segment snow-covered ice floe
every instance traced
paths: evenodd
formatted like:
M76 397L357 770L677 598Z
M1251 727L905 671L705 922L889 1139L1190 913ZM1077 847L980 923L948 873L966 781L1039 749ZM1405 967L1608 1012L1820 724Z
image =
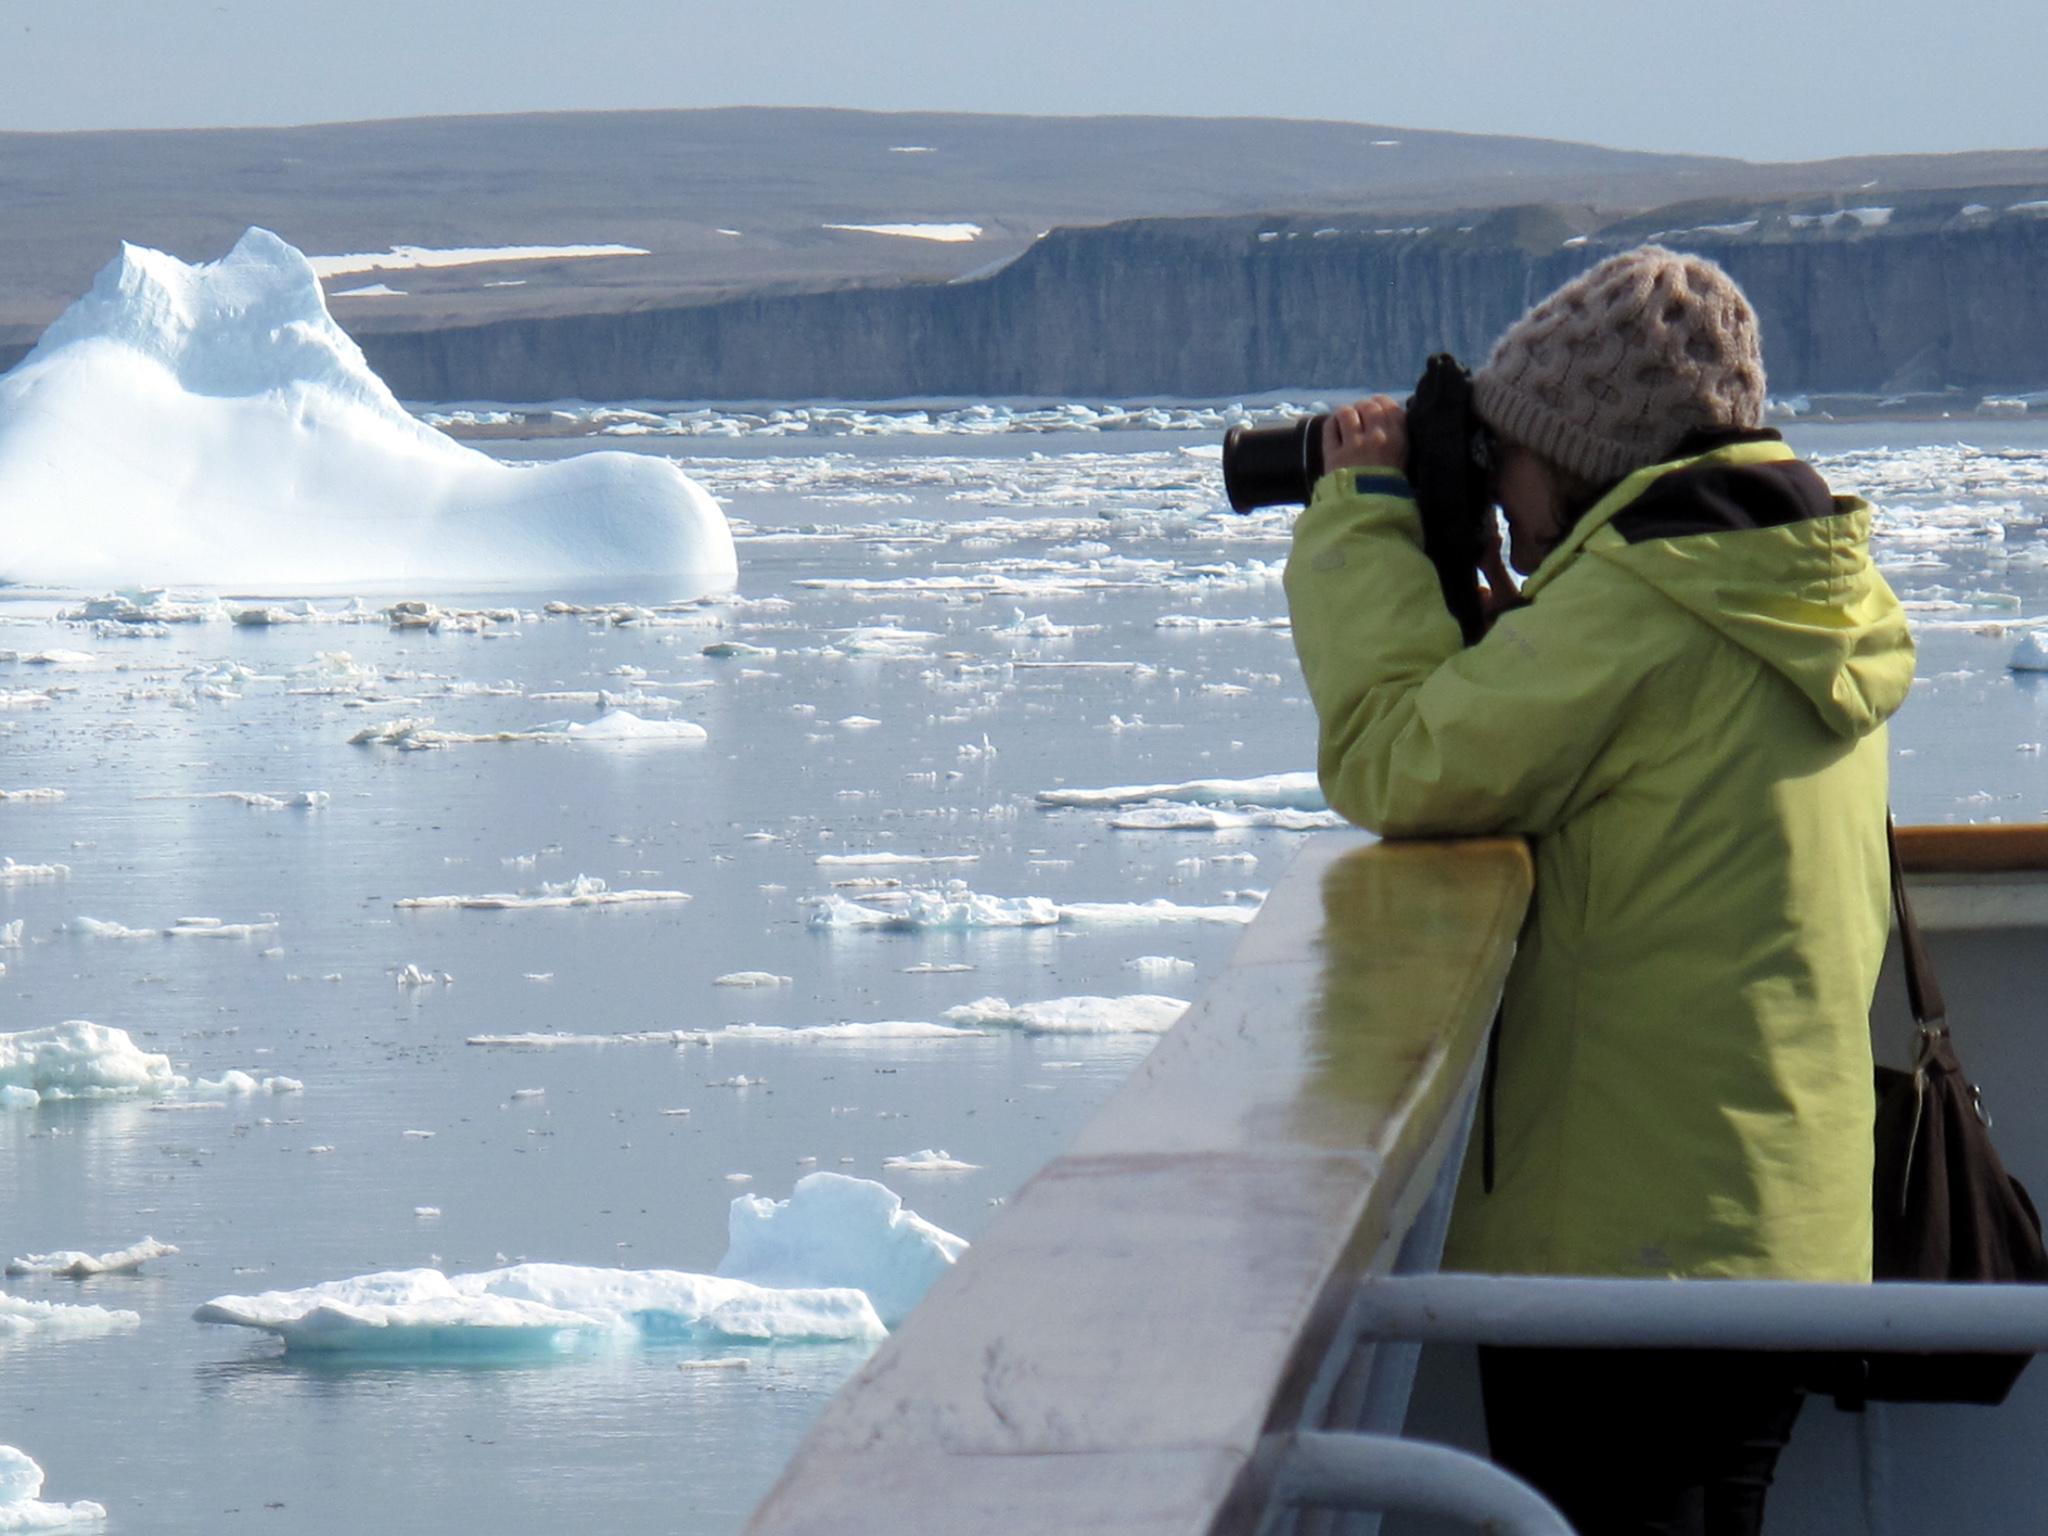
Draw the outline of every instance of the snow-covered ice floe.
M612 890L602 878L580 874L565 882L544 882L537 891L529 893L492 893L401 898L393 904L402 909L541 910L684 902L692 900L691 894L675 890L641 889Z
M103 1275L134 1273L151 1260L178 1254L178 1247L145 1236L141 1241L121 1250L95 1255L77 1250L61 1250L49 1253L18 1256L7 1263L4 1273L10 1276L43 1275L66 1278L86 1278Z
M1149 831L1225 832L1258 829L1270 829L1302 832L1342 828L1348 824L1335 811L1282 808L1241 810L1215 806L1161 804L1135 806L1112 817L1108 825L1114 830Z
M788 1026L737 1024L713 1031L703 1038L711 1044L727 1041L818 1044L854 1044L982 1037L987 1032L974 1028L912 1020L908 1021L851 1021L826 1025Z
M404 750L432 750L461 745L521 742L556 743L704 742L708 735L702 726L683 720L647 720L623 708L611 708L589 721L551 721L524 728L480 733L436 729L430 719L406 717L362 727L349 738L351 745L388 745Z
M97 939L130 940L165 938L249 939L267 936L276 932L280 924L272 920L231 923L212 917L183 917L161 928L138 928L81 914L71 919L67 925L69 930L84 937Z
M714 500L665 458L601 451L538 466L510 467L409 416L327 311L316 272L301 253L269 231L251 228L223 260L191 267L162 252L127 244L17 367L0 379L0 500L9 509L0 580L101 587L135 581L265 588L386 585L412 577L510 582L645 575L690 576L710 587L730 584L737 572L731 532Z
M2008 667L2013 671L2048 672L2048 630L2035 629L2028 631L2021 636L2008 662Z
M729 1210L729 1249L716 1274L527 1263L480 1273L450 1275L430 1269L383 1272L294 1290L216 1297L195 1311L196 1320L258 1328L282 1337L287 1349L414 1354L513 1349L555 1352L603 1340L658 1339L746 1342L877 1341L966 1249L965 1241L904 1210L899 1197L879 1183L816 1172L799 1182L788 1201L741 1195Z
M894 899L884 906L876 896L864 904L834 893L811 900L808 926L824 930L955 931L1073 926L1106 926L1175 923L1246 924L1256 916L1257 906L1185 905L1158 898L1142 902L1058 902L1046 897L1003 897L974 892L956 882L944 889L889 893Z
M465 1038L465 1044L472 1047L524 1050L543 1050L582 1046L683 1044L702 1043L708 1038L700 1031L668 1030L605 1034L562 1032L528 1032L472 1035Z
M24 1452L10 1445L0 1445L0 1532L58 1531L104 1522L107 1512L102 1505L87 1500L66 1504L41 1501L44 1478L42 1467Z
M193 1081L175 1072L167 1055L140 1050L126 1030L75 1019L53 1026L0 1034L0 1109L32 1108L45 1101L141 1098L162 1100L188 1093L193 1100L216 1100L247 1095L300 1092L303 1086L296 1079L274 1076L259 1079L234 1069L217 1079Z
M1244 806L1315 811L1328 809L1314 772L1303 771L1271 774L1241 779L1206 779L1174 783L1122 786L1099 789L1054 789L1039 792L1035 798L1042 806L1116 808L1155 802L1171 802L1209 806Z
M962 1172L979 1171L982 1166L953 1157L951 1153L943 1149L923 1149L913 1153L886 1157L882 1163L886 1170L914 1172Z
M20 1342L39 1342L100 1337L134 1330L140 1326L140 1315L130 1310L34 1300L0 1292L0 1346Z
M946 1010L945 1017L956 1024L983 1027L1014 1027L1033 1034L1165 1033L1189 1006L1184 999L1154 994L1136 994L1122 997L1076 996L1013 1005L1001 997L986 997Z

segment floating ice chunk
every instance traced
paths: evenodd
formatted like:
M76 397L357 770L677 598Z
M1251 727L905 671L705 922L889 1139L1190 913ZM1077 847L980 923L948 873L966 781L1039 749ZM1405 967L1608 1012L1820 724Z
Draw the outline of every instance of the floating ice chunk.
M604 1034L557 1032L533 1032L475 1035L466 1037L465 1044L474 1047L512 1049L551 1049L575 1046L600 1046L620 1044L660 1044L679 1045L703 1042L707 1037L700 1032L679 1030Z
M833 642L833 649L848 655L889 659L925 659L931 655L925 643L940 638L936 632L904 629L887 626L865 626L841 632Z
M208 622L219 619L224 611L218 599L205 598L192 602L181 602L170 599L166 590L159 588L137 588L89 599L76 608L58 612L59 621L160 629L167 624Z
M1059 909L1061 922L1077 926L1113 926L1166 923L1248 924L1257 914L1256 906L1183 905L1159 897L1145 902L1123 903L1065 903Z
M977 893L955 880L942 889L885 893L891 905L865 905L836 894L811 899L810 927L831 930L879 929L900 931L933 930L960 931L1061 925L1102 926L1159 923L1248 923L1256 913L1256 908L1235 906L1186 906L1160 898L1137 903L1057 902L1045 897L1000 897Z
M1167 614L1155 618L1154 627L1164 629L1181 629L1205 632L1228 630L1291 630L1291 620L1287 617L1218 617L1184 614Z
M1077 627L1056 622L1044 613L1027 617L1022 609L1017 609L1014 623L990 631L996 638L1011 639L1054 640L1072 638L1077 632ZM1080 626L1091 631L1097 626Z
M691 901L690 894L671 890L643 889L611 890L603 879L580 874L567 882L544 882L537 892L523 894L495 893L401 898L393 904L400 909L540 910Z
M80 915L69 920L67 927L72 931L90 938L121 940L155 939L163 937L162 929L134 928L116 922Z
M210 1100L265 1095L274 1096L299 1093L304 1090L303 1081L285 1076L275 1075L258 1078L245 1071L230 1069L218 1080L199 1078L189 1086L193 1099Z
M596 452L541 466L510 467L409 416L327 312L315 271L298 251L265 230L250 230L223 261L192 267L160 252L127 245L0 385L0 485L13 512L0 578L62 584L110 584L144 571L158 580L275 590L296 582L380 582L405 571L505 582L634 575L688 575L727 584L737 572L729 529L716 504L669 459Z
M454 978L445 972L437 973L424 969L413 963L407 963L396 974L396 985L411 989L440 984L452 984Z
M2008 661L2008 667L2013 671L2048 672L2048 630L2034 629L2028 631L2021 636Z
M715 978L713 984L718 986L752 988L787 986L792 984L792 977L764 971L738 971L724 974Z
M523 1264L497 1270L452 1276L430 1269L384 1272L292 1290L217 1297L194 1311L195 1320L263 1329L282 1337L288 1350L407 1354L516 1350L555 1353L585 1342L639 1338L781 1341L873 1341L886 1331L867 1297L852 1288L766 1288L738 1279L662 1270L635 1271L550 1264Z
M949 1152L942 1149L924 1149L910 1154L886 1157L883 1163L884 1169L915 1172L954 1172L979 1171L982 1166L954 1158Z
M281 1336L289 1349L415 1354L502 1349L555 1352L588 1340L647 1338L720 1340L873 1342L905 1314L966 1247L965 1241L902 1209L901 1199L880 1184L819 1172L805 1177L786 1202L744 1195L731 1205L729 1250L716 1275L533 1264L452 1276L431 1269L385 1272L293 1290L214 1298L194 1312L197 1320L259 1328Z
M1123 962L1125 967L1146 976L1161 977L1192 973L1196 968L1195 962L1181 958L1159 955L1143 955Z
M133 1273L150 1260L177 1254L180 1249L149 1236L127 1248L96 1256L77 1250L62 1250L44 1254L31 1254L14 1258L6 1265L5 1272L9 1277L37 1274L68 1278L84 1278L101 1275Z
M51 1100L165 1096L183 1085L165 1055L140 1051L125 1030L74 1019L55 1025L0 1035L0 1085L30 1090L41 1098Z
M280 924L273 920L237 923L230 923L214 917L181 917L163 930L164 936L235 940L245 940L276 932Z
M61 789L46 788L29 788L11 791L0 790L0 802L22 801L43 802L61 801L67 797L67 792Z
M1119 813L1109 821L1111 829L1133 831L1191 831L1224 832L1259 829L1303 832L1341 828L1348 825L1341 816L1330 810L1268 809L1234 810L1221 807L1169 804L1156 806L1138 806Z
M979 969L975 964L963 962L921 962L899 968L899 973L909 975L937 975L967 973Z
M1185 1000L1163 995L1140 994L1121 997L1077 996L1013 1005L999 997L987 997L946 1010L945 1018L958 1024L991 1027L1010 1026L1035 1034L1100 1034L1123 1033L1158 1034L1170 1029L1188 1005Z
M280 795L247 791L221 791L168 795L152 795L140 797L146 799L223 800L236 802L252 809L275 810L288 808L317 809L330 804L331 796L327 791L308 790Z
M523 729L476 733L434 729L431 719L404 717L361 728L348 739L352 745L388 744L403 750L431 750L460 745L520 742L552 743L571 742L612 743L641 742L702 742L708 738L702 727L686 720L650 721L622 708L613 708L591 721L553 721Z
M0 1292L0 1344L24 1341L36 1342L100 1337L132 1330L140 1326L140 1315L130 1310L32 1300Z
M1038 792L1035 798L1042 805L1068 807L1114 807L1139 805L1152 800L1208 805L1273 807L1320 811L1328 808L1314 772L1274 773L1246 779L1208 779L1174 783L1111 787L1103 789L1057 789Z
M69 866L52 863L18 863L11 857L0 858L0 884L13 883L27 883L68 878L70 871Z
M959 930L1050 926L1062 921L1059 905L1043 897L1006 898L965 891L908 891L902 907L887 910L857 903L835 894L818 899L811 909L807 924L818 929Z
M814 860L818 866L827 868L904 865L935 865L973 863L979 859L979 854L935 855L921 855L882 851L850 854L820 854Z
M876 1021L793 1027L747 1024L728 1026L705 1035L707 1042L738 1041L817 1043L865 1043L981 1037L985 1031L921 1021Z
M44 1502L39 1498L44 1482L44 1471L32 1458L13 1446L0 1445L0 1532L55 1531L73 1529L102 1522L108 1513L102 1505L87 1500L67 1504Z
M801 1179L786 1202L748 1195L734 1200L729 1213L729 1249L718 1269L719 1275L743 1277L757 1285L783 1287L852 1287L866 1294L882 1321L892 1327L903 1319L935 1281L956 1263L968 1243L904 1208L900 1197L879 1183L828 1172L814 1172Z
M681 720L659 721L644 719L625 709L611 709L589 722L551 722L531 728L536 738L559 736L573 742L631 742L654 741L699 742L707 740L707 731L695 723Z
M704 656L719 659L739 658L772 659L778 654L776 649L733 640L724 640L705 645L701 652Z

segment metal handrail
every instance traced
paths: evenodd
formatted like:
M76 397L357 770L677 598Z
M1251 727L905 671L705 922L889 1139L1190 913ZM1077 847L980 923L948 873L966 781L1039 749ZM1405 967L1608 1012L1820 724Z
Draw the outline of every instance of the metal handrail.
M1295 1435L1277 1479L1277 1500L1300 1507L1364 1511L1416 1511L1463 1522L1495 1536L1573 1536L1572 1528L1559 1511L1529 1485L1477 1456L1448 1447L1388 1436L1305 1432Z
M2048 1285L1920 1283L1845 1284L1770 1280L1682 1280L1438 1274L1371 1277L1361 1280L1357 1316L1363 1334L1380 1339L1544 1347L1686 1348L1866 1352L2048 1353Z

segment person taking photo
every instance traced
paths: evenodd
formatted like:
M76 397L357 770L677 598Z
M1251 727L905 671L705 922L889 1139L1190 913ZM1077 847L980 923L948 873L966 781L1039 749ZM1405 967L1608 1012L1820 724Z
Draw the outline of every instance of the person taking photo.
M1857 1282L1870 1280L1873 1092L1868 1013L1888 930L1886 722L1911 687L1914 651L1901 606L1869 557L1871 508L1830 488L1762 422L1766 386L1755 314L1714 262L1648 245L1607 259L1543 299L1503 334L1473 381L1475 408L1498 442L1496 494L1520 591L1496 554L1488 565L1490 629L1468 648L1446 609L1407 482L1405 417L1385 396L1337 409L1324 429L1325 473L1297 524L1285 578L1296 646L1319 723L1318 774L1331 807L1384 837L1518 834L1530 840L1537 878L1495 1033L1482 1118L1457 1196L1443 1267L1485 1273ZM1785 1357L1708 1351L1484 1349L1480 1372L1491 1451L1589 1535L1755 1536L1773 1469L1803 1399Z

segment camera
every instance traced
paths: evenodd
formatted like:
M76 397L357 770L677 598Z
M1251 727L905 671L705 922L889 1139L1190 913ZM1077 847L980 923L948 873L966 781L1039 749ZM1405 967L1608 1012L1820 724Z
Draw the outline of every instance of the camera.
M1405 407L1409 448L1405 472L1416 498L1424 532L1425 551L1436 567L1445 601L1470 645L1484 632L1477 571L1493 528L1495 449L1493 435L1474 410L1469 372L1449 353L1433 355ZM1225 436L1222 459L1226 494L1233 511L1243 513L1278 505L1305 505L1325 470L1322 447L1325 413L1266 428L1233 427Z

